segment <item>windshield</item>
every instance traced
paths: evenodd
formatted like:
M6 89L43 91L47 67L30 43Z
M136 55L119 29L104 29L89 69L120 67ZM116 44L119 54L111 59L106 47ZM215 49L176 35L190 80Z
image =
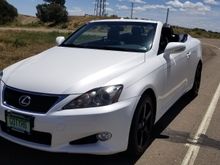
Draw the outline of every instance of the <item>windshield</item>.
M152 46L157 25L156 23L150 23L128 22L93 22L95 23L90 23L84 26L71 35L61 46L68 47L75 47L84 48L97 49L114 50L123 51L142 52L146 52L150 50Z

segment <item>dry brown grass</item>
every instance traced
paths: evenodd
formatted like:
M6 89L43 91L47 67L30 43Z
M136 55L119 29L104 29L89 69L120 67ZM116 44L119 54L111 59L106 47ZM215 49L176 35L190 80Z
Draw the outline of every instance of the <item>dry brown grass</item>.
M5 25L3 26L12 27L25 27L30 28L28 27L34 28L32 27L36 28L49 29L49 28L62 29L73 30L79 27L92 20L105 19L118 18L116 17L100 17L88 15L82 16L69 16L68 21L67 23L63 23L56 25L49 23L43 23L39 21L39 19L33 16L21 15L19 15L15 21L11 23ZM217 32L207 31L203 29L196 28L192 29L175 26L174 27L175 32L180 33L186 33L198 38L215 38L220 39L220 33Z
M114 17L105 17L89 16L69 16L69 21L67 25L68 30L69 29L73 29L78 28L78 27L83 25L88 22L92 20L106 19L110 19Z
M62 34L55 32L46 33L40 32L20 32L10 31L4 32L0 31L0 70L8 66L25 58L32 56L41 52L55 45L55 40L56 36L60 35L64 35L66 36L68 34Z
M53 23L44 23L40 22L40 21L37 17L24 15L19 15L14 21L3 26L12 27L29 27L46 28L52 28L63 29L67 29L72 30L77 28L92 20L104 19L108 19L115 18L114 16L112 17L106 17L88 16L69 16L68 21L67 23L63 23L56 25Z
M21 23L22 24L26 24L35 23L39 21L38 18L31 16L24 15L20 15L17 17L17 21Z

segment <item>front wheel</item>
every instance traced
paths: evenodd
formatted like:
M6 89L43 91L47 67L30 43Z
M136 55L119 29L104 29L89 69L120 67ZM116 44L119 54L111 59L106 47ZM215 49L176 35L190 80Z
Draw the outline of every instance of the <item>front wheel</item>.
M153 101L151 97L147 95L146 95L141 98L135 111L132 123L130 132L128 149L127 151L130 155L135 156L140 156L145 150L149 144L155 120L155 107Z

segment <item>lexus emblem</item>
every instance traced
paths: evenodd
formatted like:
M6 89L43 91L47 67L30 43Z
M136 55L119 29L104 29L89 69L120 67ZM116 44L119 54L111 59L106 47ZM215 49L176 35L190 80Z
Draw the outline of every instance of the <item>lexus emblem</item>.
M24 95L20 97L19 100L19 104L24 107L26 107L30 105L31 101L31 97L26 95Z

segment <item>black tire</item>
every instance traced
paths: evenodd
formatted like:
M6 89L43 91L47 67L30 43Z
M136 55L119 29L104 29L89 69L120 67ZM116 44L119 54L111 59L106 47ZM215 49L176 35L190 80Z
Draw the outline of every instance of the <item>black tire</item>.
M201 79L202 68L202 64L200 63L199 63L196 70L194 81L192 89L189 91L189 93L192 97L196 97L198 95L200 87Z
M135 111L134 116L132 122L129 138L129 141L127 153L130 155L135 156L133 157L141 156L150 143L153 129L154 124L155 120L155 106L152 99L149 95L146 95L142 96L139 102Z

